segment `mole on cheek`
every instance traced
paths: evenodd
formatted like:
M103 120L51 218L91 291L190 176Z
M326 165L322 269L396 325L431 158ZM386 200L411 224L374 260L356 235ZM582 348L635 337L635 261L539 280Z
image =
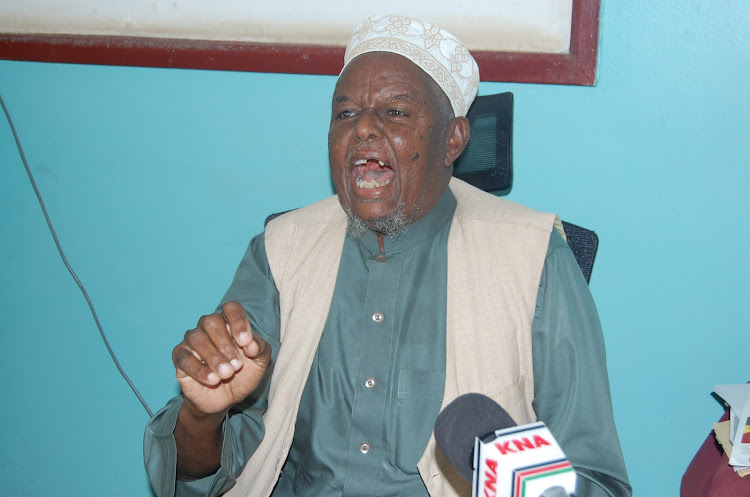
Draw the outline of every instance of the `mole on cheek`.
M412 158L411 160L414 161L416 161L420 156L418 152L416 152Z
M423 136L421 134L419 137L420 140L423 140Z

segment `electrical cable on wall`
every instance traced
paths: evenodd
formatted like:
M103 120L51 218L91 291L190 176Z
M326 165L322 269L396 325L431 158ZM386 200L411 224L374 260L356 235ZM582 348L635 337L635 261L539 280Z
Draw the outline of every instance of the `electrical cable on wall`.
M102 339L108 351L118 370L139 400L149 415L150 417L154 415L136 387L121 366L115 354L108 341L92 302L82 283L70 265L63 251L32 173L29 166L9 112L1 95L0 96L0 103L5 114L15 141L22 161L41 208L57 249L66 267L81 291L88 305Z

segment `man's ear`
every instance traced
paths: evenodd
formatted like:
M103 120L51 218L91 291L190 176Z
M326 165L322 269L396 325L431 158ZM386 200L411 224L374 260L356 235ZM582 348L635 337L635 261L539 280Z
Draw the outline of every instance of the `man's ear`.
M453 163L461 154L465 148L470 137L470 125L467 117L459 117L453 119L449 125L447 141L447 147L444 167L451 167Z

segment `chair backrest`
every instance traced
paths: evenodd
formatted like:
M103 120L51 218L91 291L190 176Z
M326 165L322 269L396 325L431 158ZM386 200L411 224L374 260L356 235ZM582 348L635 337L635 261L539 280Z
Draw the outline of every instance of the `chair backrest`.
M471 124L471 137L464 152L454 165L454 175L480 189L501 195L506 194L511 190L513 180L512 143L513 121L513 94L508 92L498 94L477 97L467 113L467 117ZM598 237L594 231L563 221L563 225L569 245L587 282L589 282L599 242Z
M471 136L466 148L454 165L453 175L482 190L502 195L510 191L513 181L512 141L513 121L513 94L509 92L477 97L467 113L467 117L471 124ZM595 232L568 222L563 221L563 225L569 245L587 282L589 282L599 241ZM270 214L265 221L265 225L274 218L288 211Z
M493 95L477 97L467 113L467 117L471 125L471 135L466 148L454 165L453 175L487 192L507 193L511 190L513 178L512 143L513 119L513 94L508 92Z
M599 243L599 239L595 232L568 222L562 221L563 227L566 234L567 242L573 253L587 283L590 281L591 274Z

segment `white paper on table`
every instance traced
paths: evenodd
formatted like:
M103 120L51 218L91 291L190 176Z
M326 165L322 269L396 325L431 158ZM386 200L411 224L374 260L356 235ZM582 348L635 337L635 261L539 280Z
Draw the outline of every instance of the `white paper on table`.
M722 398L730 407L730 438L732 442L732 449L729 459L729 463L734 466L750 466L750 384L742 384L738 385L719 385L714 388L714 392Z

